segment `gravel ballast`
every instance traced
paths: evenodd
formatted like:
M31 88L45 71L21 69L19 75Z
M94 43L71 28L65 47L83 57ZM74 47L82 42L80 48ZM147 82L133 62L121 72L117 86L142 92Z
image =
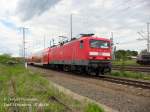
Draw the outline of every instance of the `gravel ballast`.
M140 88L137 88L130 86L118 84L113 83L101 80L94 79L85 77L82 77L78 75L73 75L70 73L59 72L57 71L46 69L38 68L34 67L30 67L31 70L43 73L43 76L47 78L55 83L60 85L76 93L94 100L105 105L121 112L150 112L150 90L144 90Z

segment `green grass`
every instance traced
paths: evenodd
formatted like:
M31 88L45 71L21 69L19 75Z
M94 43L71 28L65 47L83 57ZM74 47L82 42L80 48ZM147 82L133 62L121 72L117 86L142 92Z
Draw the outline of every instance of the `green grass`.
M87 105L85 109L85 112L104 112L104 110L98 107L98 105L91 103Z
M115 71L116 70L112 71L111 75L116 76L129 78L138 79L146 80L150 80L150 73L135 72L122 70ZM137 61L135 60L125 60L124 62L122 61L114 60L116 61L112 61L112 65L121 65L121 67L130 65L135 66L141 66L135 62Z
M138 66L140 65L136 63L136 60L126 60L125 62L124 60L124 65L134 65ZM111 64L116 65L122 65L122 61L120 60L121 61L117 60L115 60L111 62L113 63Z
M29 104L32 106L23 106L25 107L20 106L16 106L16 107L19 111L20 112L25 112L30 111L35 112L39 111L40 112L68 112L69 110L63 105L56 100L57 99L58 99L69 107L75 110L82 112L103 112L103 110L98 106L97 105L86 102L80 102L77 100L72 99L70 96L66 96L65 93L63 93L59 92L56 88L54 88L51 84L46 78L42 77L39 73L27 70L21 65L1 65L0 63L0 112L12 112L13 107L8 107L5 105L4 107L4 104L15 104L13 103L20 104ZM40 103L44 104L43 105L43 107L37 106L34 105ZM22 98L21 100L18 98ZM11 100L14 99L16 100ZM30 101L33 100L35 101Z
M124 77L128 78L139 79L146 80L150 80L150 74L146 74L138 72L125 71L121 72L123 71L112 71L111 75L114 76Z

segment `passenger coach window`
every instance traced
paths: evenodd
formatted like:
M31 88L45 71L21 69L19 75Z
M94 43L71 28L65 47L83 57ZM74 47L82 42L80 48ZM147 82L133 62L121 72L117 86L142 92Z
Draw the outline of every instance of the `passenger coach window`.
M83 48L83 40L81 40L80 43L80 48Z

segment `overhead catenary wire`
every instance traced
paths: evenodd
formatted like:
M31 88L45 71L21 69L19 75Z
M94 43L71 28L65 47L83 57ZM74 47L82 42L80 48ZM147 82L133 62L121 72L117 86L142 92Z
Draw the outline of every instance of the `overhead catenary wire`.
M140 31L139 33L138 31L138 34L143 38L138 38L138 40L146 40L147 42L147 52L150 52L150 40L149 31L149 27L150 23L148 21L147 24L147 37L143 36Z
M131 6L133 7L129 6L127 7L129 8L118 9L121 7L126 6L123 4L130 4L128 2L132 3L130 2L137 2L135 1L131 0L133 1L128 0L125 2L120 2L119 4L115 3L118 5L113 6L116 8L113 8L118 10L109 13L108 11L105 15L98 17L100 16L93 16L95 17L99 20L102 21L106 21L107 19L105 18L111 18L116 15L118 16L119 15L117 14L122 15L126 14L127 11L132 10L139 7L140 6L142 6L146 4L148 2L143 1L145 2L141 2L139 1L133 5ZM126 27L130 25L131 24L127 24ZM119 28L121 27L117 28L117 29L121 29ZM91 18L90 16L89 20ZM138 3L140 4L137 4ZM128 16L129 18L129 15Z

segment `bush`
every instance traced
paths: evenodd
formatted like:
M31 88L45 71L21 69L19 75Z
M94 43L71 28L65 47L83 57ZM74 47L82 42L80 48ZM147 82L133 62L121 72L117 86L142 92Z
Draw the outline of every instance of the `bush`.
M7 54L2 54L4 55L0 55L0 63L3 64L10 64L11 65L19 63L20 61L15 58L11 57L11 55Z

